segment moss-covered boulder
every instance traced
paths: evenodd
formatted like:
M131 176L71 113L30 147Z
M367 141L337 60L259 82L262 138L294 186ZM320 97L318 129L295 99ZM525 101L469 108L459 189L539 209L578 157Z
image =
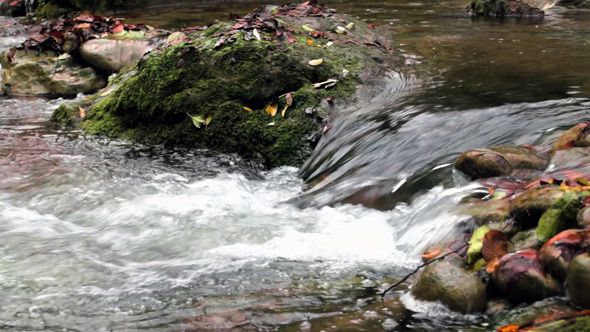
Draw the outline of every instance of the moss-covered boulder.
M544 212L539 221L537 228L537 237L541 242L545 242L566 229L577 227L576 217L580 203L579 197L573 191L567 190L563 194L548 210Z
M144 57L134 66L135 73L117 88L108 88L86 114L80 125L87 132L152 144L169 144L212 149L223 152L237 153L244 157L257 160L269 167L284 165L299 165L309 156L311 149L307 138L322 129L327 115L336 104L354 102L360 85L375 83L386 70L403 66L403 57L387 45L388 41L361 22L316 6L304 4L279 7L273 6L265 7L241 19L214 25L203 31L188 30L180 42L167 44ZM76 122L63 116L55 116L61 122Z
M451 255L444 260L440 260L433 263L424 268L413 284L412 289L412 293L418 300L433 301L441 301L452 310L465 313L482 312L486 306L486 298L485 285L477 275L467 270L463 265L463 260L457 255Z
M508 175L516 170L523 169L544 170L548 163L548 157L540 153L529 147L523 146L499 146L495 147L470 150L463 153L455 162L455 168L468 176L472 180L497 176Z

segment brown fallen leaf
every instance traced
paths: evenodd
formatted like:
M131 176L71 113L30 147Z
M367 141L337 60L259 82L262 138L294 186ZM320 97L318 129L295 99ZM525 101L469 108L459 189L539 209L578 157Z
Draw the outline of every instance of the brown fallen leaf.
M483 236L482 252L482 256L486 261L490 261L495 258L500 257L504 255L508 252L508 240L505 235L501 232L497 230L490 230Z
M81 118L85 117L85 109L81 107L79 107L79 115Z

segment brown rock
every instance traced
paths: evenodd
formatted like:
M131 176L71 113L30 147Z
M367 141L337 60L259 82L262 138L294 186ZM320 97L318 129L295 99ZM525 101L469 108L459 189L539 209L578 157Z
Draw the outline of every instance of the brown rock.
M523 229L528 229L532 227L536 227L540 218L546 210L550 208L557 200L557 199L563 195L563 191L557 186L540 186L526 191L514 198L511 203L510 208L510 215L514 218L517 225Z
M463 262L459 256L455 255L451 255L444 259L435 262L427 266L423 270L413 283L412 289L412 293L418 300L433 301L438 300L448 306L451 310L466 313L480 312L486 309L486 304L485 285L478 276L463 267Z
M455 167L473 180L480 178L486 178L505 175L509 175L516 170L525 169L531 169L542 170L547 166L548 162L547 157L535 151L531 148L523 146L500 146L490 148L469 150L463 153L455 162Z
M571 301L576 305L587 308L590 308L590 254L586 253L574 257L570 264L567 271L567 279L568 291Z

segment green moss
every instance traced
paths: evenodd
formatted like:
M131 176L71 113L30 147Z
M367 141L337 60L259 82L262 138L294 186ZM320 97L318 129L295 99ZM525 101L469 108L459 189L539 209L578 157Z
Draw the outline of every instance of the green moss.
M35 14L38 18L47 19L52 19L60 17L68 12L68 9L60 7L52 3L47 3L47 4L40 6L36 9Z

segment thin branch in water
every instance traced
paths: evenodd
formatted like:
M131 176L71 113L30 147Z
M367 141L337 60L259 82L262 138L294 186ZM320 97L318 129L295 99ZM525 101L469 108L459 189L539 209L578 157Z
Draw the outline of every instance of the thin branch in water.
M419 266L413 271L407 275L402 279L384 291L381 295L381 299L383 300L386 294L393 289L401 284L405 281L411 276L417 273L420 269L429 265L436 261L441 260L442 260L446 257L452 254L457 253L469 245L469 243L465 243L465 244L458 248L446 254L431 260Z

